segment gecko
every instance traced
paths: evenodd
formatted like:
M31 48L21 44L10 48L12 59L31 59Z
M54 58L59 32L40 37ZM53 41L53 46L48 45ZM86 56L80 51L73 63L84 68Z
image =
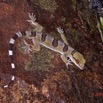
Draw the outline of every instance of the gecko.
M15 79L15 73L16 71L14 62L13 53L13 47L15 42L17 38L25 38L32 40L33 45L28 44L25 39L23 39L25 45L26 45L25 49L27 53L28 53L33 50L37 52L40 51L40 46L44 46L44 47L59 53L61 58L64 62L65 63L67 68L68 68L68 65L73 65L73 62L79 69L83 70L84 68L85 63L86 61L81 53L80 53L71 47L68 43L63 30L61 27L57 27L57 30L61 36L61 37L63 41L58 40L46 33L44 33L42 32L43 28L40 24L36 22L36 19L34 14L32 13L31 15L29 12L29 18L31 19L27 20L31 25L33 27L35 27L34 30L29 30L16 32L16 34L10 39L9 44L9 50L8 50L11 62L11 67L13 71L13 75L12 75L11 79L8 84L3 87L6 88L11 84L11 81L12 83Z

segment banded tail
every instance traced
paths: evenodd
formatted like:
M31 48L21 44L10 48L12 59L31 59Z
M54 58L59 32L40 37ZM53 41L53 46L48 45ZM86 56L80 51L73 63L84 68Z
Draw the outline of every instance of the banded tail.
M13 53L13 47L15 42L17 38L19 38L23 36L22 32L18 32L10 39L9 46L9 52L8 50L11 62L11 67L13 71L13 75L12 75L11 79L8 84L3 87L6 88L15 80L15 75L16 71L14 62Z

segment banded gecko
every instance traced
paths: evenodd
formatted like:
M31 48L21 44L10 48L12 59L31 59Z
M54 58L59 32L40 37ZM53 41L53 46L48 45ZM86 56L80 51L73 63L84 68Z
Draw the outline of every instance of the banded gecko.
M68 65L72 65L72 63L73 63L82 70L84 68L85 60L82 54L81 54L77 51L71 47L69 45L64 35L64 33L62 29L61 28L57 28L57 30L60 34L64 42L61 41L56 39L49 35L45 33L43 33L41 32L43 28L41 25L36 22L36 20L35 15L31 14L29 14L30 20L27 20L31 25L35 27L35 29L33 30L29 30L18 32L10 39L9 46L9 54L11 61L11 68L13 69L14 73L14 74L11 79L11 80L8 84L3 87L6 88L7 88L12 81L14 81L15 77L15 67L13 55L13 47L15 42L17 38L21 38L21 37L29 39L31 39L33 43L33 45L28 44L24 39L24 42L26 46L26 52L28 52L28 53L33 50L38 51L40 50L40 45L45 47L56 52L60 53L61 55L61 59L63 60L67 67L68 69Z

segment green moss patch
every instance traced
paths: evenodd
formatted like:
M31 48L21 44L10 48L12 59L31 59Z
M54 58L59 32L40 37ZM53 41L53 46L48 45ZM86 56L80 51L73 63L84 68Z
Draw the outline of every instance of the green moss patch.
M47 10L51 12L54 12L56 10L57 6L57 4L55 0L31 0L33 3L39 6L43 9Z

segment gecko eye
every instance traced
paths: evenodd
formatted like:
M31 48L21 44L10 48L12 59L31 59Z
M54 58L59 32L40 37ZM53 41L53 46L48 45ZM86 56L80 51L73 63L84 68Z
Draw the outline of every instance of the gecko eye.
M67 56L67 60L70 60L69 56L68 58Z
M69 62L72 62L70 58L68 56L67 59Z

